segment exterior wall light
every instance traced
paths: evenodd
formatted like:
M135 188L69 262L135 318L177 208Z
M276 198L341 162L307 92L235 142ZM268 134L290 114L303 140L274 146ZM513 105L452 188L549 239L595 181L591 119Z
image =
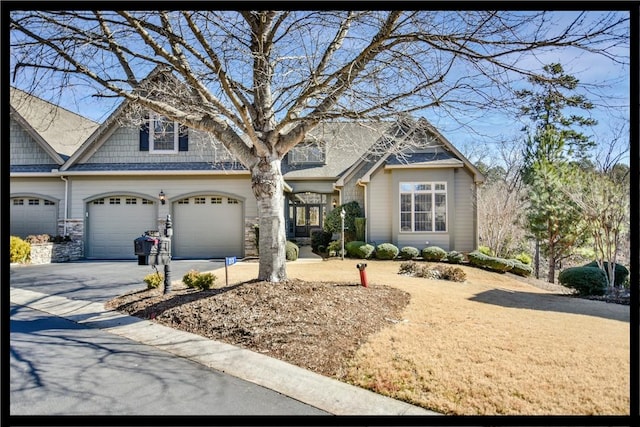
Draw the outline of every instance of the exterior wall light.
M337 205L337 203L336 199L333 199L332 202L332 207L335 209Z
M159 194L159 199L162 205L165 205L166 201L166 197L164 192L161 190Z

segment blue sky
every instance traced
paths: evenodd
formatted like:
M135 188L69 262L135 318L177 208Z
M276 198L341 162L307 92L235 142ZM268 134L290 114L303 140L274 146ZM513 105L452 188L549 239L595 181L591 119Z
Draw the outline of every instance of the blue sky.
M593 140L599 143L608 143L613 137L614 133L628 122L629 112L629 68L605 59L601 56L580 51L563 49L525 56L519 63L528 69L539 70L543 65L555 62L561 63L566 73L576 76L581 82L580 90L587 98L595 103L597 107L589 113L600 123L593 129ZM498 141L515 141L524 139L525 135L520 131L522 124L517 121L513 114L506 112L469 111L463 116L457 116L457 122L440 111L431 109L416 114L427 118L456 146L473 161L481 159L486 153L490 153L493 145ZM98 98L90 96L94 91L80 85L67 88L68 92L61 99L61 106L98 122L103 122L121 101L111 98ZM459 121L468 123L469 128L461 127ZM628 153L624 161L628 163Z

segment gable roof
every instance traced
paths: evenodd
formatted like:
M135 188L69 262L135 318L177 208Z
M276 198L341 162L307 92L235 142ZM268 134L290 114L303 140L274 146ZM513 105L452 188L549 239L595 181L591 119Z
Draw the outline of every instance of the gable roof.
M98 123L16 88L10 87L10 114L60 166L64 163L99 125Z
M433 137L439 143L445 151L425 152L410 149L400 153L389 151L378 159L359 180L359 182L366 183L370 181L371 176L379 167L392 168L430 168L453 167L465 167L469 169L474 176L474 182L481 183L485 180L484 175L437 130L429 121L424 118L420 118L416 121L412 119L404 119L406 123L410 123L413 128L412 133L419 133L418 137L423 138Z

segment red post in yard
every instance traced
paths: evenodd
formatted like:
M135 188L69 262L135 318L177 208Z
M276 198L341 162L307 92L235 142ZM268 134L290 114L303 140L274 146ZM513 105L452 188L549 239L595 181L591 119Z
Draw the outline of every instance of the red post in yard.
M360 278L361 284L364 287L368 287L367 279L365 270L367 265L366 263L360 263L356 265L356 268L358 268L360 274Z

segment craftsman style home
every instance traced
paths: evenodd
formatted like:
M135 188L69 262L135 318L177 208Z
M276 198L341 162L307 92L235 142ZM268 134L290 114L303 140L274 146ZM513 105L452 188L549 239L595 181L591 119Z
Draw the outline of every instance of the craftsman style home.
M214 258L256 256L255 227L257 220L257 205L251 189L251 175L223 146L208 136L150 114L148 125L132 126L119 119L128 104L125 100L104 123L99 124L11 87L10 103L10 233L21 237L37 234L66 235L83 243L83 257L90 259L134 259L133 240L145 231L162 229L169 213L173 222L172 254L174 258ZM317 127L282 160L282 170L285 181L287 237L294 240L309 237L313 230L322 229L325 216L338 205L357 200L365 213L367 241L422 248L435 244L446 250L471 251L477 247L477 215L475 199L477 187L484 179L477 169L442 135L424 119L406 119L401 121L369 123L349 122L328 122ZM400 131L413 141L403 151L378 149Z

